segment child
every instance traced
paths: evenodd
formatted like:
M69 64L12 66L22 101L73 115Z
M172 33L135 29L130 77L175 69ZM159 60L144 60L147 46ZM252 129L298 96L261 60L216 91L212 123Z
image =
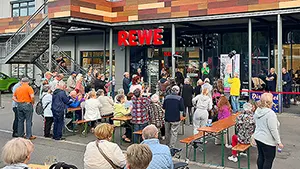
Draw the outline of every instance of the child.
M53 136L50 134L52 123L53 125L53 116L51 108L52 100L52 92L49 85L44 85L46 86L43 86L42 105L43 105L44 113L44 137L50 138Z
M116 99L117 101L118 102L114 104L114 117L121 117L127 115L129 115L132 109L132 106L130 106L127 110L125 107L125 95L118 95ZM122 126L126 128L126 132L125 133L122 137L123 141L131 143L131 138L132 134L131 127L129 126L124 126L126 125ZM119 121L114 120L114 124L115 126L119 126L124 125Z
M100 109L102 106L100 102L99 102L97 98L96 93L93 89L90 93L89 91L89 99L86 100L85 103L84 107L85 109L84 119L87 120L92 120L91 123L91 131L93 134L96 124L97 120L100 119L101 119Z
M236 146L238 143L245 144L249 144L251 139L252 134L254 133L255 127L255 122L253 116L255 108L255 105L253 105L250 103L245 103L243 106L243 113L239 115L236 119L236 126L235 124L236 132L237 134L232 136L232 147ZM237 156L237 152L232 150L232 156L230 156L229 155L228 160L235 162L239 161L238 160ZM243 155L246 153L241 153L239 154Z
M153 94L151 98L151 103L149 109L149 117L150 123L154 125L159 129L160 129L162 138L163 141L165 139L165 135L164 120L164 115L165 117L164 111L160 102L159 101L159 96L157 94Z
M230 116L232 112L230 103L229 102L225 96L221 96L217 104L218 114L218 120L221 120L226 118ZM232 148L231 145L227 144L229 143L229 139L227 138L231 138L231 136L234 132L233 129L229 128L228 133L226 133L225 138L226 141L226 145L224 145L228 148ZM215 142L215 144L219 144L219 140L216 139ZM230 131L232 130L231 134L230 136Z

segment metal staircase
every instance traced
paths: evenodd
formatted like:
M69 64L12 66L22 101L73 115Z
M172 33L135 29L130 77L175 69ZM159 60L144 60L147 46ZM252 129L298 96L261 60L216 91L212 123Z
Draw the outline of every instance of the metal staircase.
M49 48L49 23L51 23L52 29L52 43L54 43L63 35L67 32L70 27L70 25L52 21L48 17L48 15L43 13L44 9L47 7L48 1L46 1L26 22L18 31L7 40L6 44L4 63L12 64L13 63L25 63L23 64L35 63L43 72L42 64L39 60L35 61Z
M60 47L56 45L53 45L53 50L54 48L52 59L52 63L51 67L58 71L60 73L67 75L71 74L72 70L82 74L86 74L88 72L78 64L73 58L63 51L61 51ZM49 70L49 56L48 51L45 52L45 53L41 55L38 59L35 60L35 65L43 72L45 72ZM66 69L57 63L56 58L59 58L57 57L62 57L65 61L66 62L71 63L71 69Z

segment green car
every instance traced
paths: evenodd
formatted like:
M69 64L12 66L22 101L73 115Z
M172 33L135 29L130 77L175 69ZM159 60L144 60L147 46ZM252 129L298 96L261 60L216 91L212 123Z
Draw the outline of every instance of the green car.
M11 93L13 86L17 83L18 83L19 80L16 78L10 77L5 74L1 72L0 73L0 91L10 91Z

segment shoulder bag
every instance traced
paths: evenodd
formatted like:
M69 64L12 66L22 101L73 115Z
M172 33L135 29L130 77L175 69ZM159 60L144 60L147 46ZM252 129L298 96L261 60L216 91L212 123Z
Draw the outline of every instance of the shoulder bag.
M119 166L118 166L111 161L113 160L111 160L107 157L99 146L98 143L98 141L95 141L95 143L98 149L101 154L105 159L106 161L110 163L111 166L115 169L123 169Z

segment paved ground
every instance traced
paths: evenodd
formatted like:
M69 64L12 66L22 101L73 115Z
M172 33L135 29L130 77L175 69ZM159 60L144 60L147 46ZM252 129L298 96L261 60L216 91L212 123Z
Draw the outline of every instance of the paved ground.
M66 141L54 141L50 139L46 139L42 137L43 133L42 118L36 115L34 117L33 132L34 134L40 137L33 141L35 145L35 150L32 156L31 163L43 164L47 156L55 156L59 161L63 161L74 164L81 169L83 169L83 156L86 144L96 139L91 133L85 138L79 137L79 135L72 136L68 136ZM300 165L300 148L298 143L299 139L300 131L298 124L300 120L300 112L299 110L300 106L294 106L278 116L281 123L280 129L281 137L285 147L281 153L277 153L276 159L274 163L274 169L298 169ZM0 148L11 138L11 127L13 116L11 109L11 94L2 95L2 103L5 107L4 109L0 109ZM207 145L207 163L217 164L221 164L221 147L213 144L213 141L209 141ZM190 162L190 169L202 168L204 169L211 168L216 168L216 166L210 166L199 163ZM256 167L257 150L255 148L251 148L251 169ZM228 161L226 156L230 155L230 150L226 148L225 153L226 158L225 161L225 166L229 168L237 168L237 164ZM192 131L192 126L185 126L185 136L191 135ZM197 162L202 162L202 153L197 149ZM242 166L246 167L246 158L242 158ZM178 142L176 147L183 148L186 146ZM124 144L120 147L125 150L128 144ZM178 140L185 137L181 135L180 135ZM0 161L0 166L1 168L4 164ZM182 153L182 159L185 155L185 152ZM192 159L192 154L191 152L190 159ZM118 133L116 137L118 141Z

